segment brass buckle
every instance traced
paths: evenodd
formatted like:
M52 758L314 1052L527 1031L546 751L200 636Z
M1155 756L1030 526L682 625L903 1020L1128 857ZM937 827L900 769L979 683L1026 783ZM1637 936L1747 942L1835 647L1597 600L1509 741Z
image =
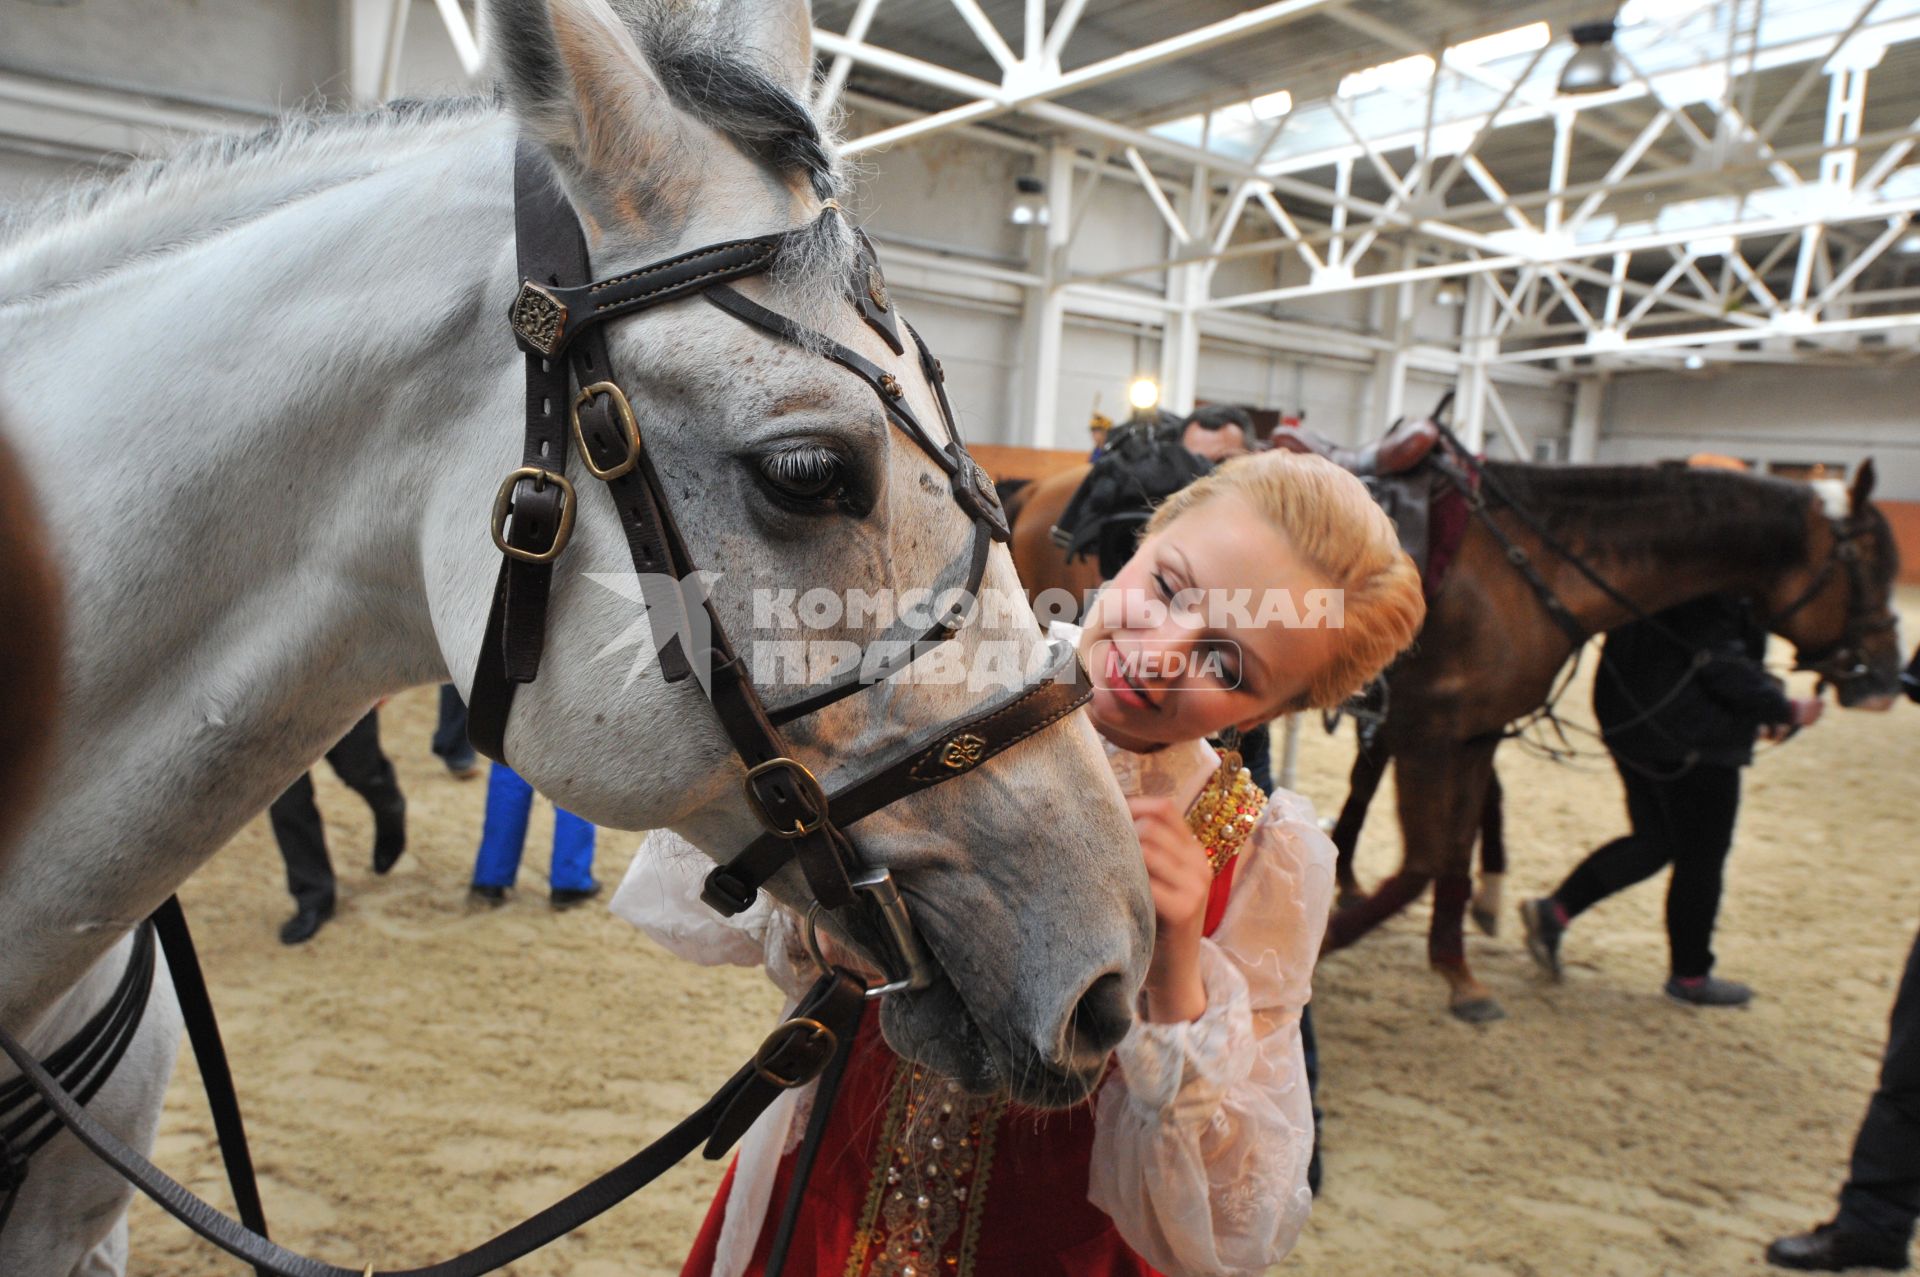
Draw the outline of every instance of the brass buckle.
M603 381L585 387L576 398L570 409L571 426L582 457L589 471L601 481L610 481L622 477L635 469L640 458L642 446L636 417L624 392L615 383ZM601 394L613 399L615 411L625 433L627 445L627 455L611 468L603 469L598 466L584 436L579 415L581 408Z
M774 1071L770 1065L771 1058L789 1046L796 1030L806 1033L802 1044L810 1049L824 1040L827 1059L838 1049L838 1036L820 1021L806 1017L796 1017L782 1023L766 1038L757 1050L754 1059L755 1072L766 1081L782 1089L792 1089L806 1084L819 1075L820 1069L816 1068L807 1077L788 1077Z
M501 552L512 558L534 564L552 563L559 556L569 541L573 529L575 510L575 490L563 474L537 467L523 466L512 471L501 484L495 499L491 522L492 538ZM549 481L557 484L562 494L559 522L548 548L543 551L533 551L511 545L506 538L506 521L511 510L514 490L520 482L529 478L542 485Z
M828 801L823 789L809 769L795 759L779 757L749 769L746 776L745 789L747 800L762 825L770 834L783 839L796 839L815 832L824 827L828 816ZM810 823L796 821L792 830L784 831L777 827L754 788L753 783L759 776L776 769L787 769L792 775L798 789L811 798L817 817Z

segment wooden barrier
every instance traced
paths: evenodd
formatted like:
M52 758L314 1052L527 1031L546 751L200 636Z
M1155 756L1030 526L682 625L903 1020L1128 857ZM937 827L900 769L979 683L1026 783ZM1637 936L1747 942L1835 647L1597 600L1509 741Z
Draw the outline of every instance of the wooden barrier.
M1876 506L1886 515L1899 548L1901 564L1900 581L1909 584L1920 584L1920 502L1906 501L1876 501Z

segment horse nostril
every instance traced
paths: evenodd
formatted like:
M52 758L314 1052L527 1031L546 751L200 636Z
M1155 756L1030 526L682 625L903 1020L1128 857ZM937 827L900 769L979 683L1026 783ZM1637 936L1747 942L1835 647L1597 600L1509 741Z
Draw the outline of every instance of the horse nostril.
M1117 972L1109 972L1094 979L1069 1016L1064 1046L1069 1057L1092 1056L1104 1057L1116 1047L1131 1028L1134 1016L1123 977Z

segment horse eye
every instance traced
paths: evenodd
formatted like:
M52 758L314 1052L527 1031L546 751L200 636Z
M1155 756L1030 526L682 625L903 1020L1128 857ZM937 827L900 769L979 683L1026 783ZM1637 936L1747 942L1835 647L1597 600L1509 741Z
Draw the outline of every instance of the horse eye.
M781 497L810 504L825 502L840 496L846 485L846 465L840 454L819 445L803 445L782 449L762 455L757 462L761 476Z

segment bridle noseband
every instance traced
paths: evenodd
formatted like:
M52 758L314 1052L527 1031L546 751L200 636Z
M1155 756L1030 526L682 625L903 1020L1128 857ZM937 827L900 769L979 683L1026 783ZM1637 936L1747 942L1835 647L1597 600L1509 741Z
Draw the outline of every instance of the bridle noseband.
M472 688L470 732L478 750L500 759L514 691L538 675L553 566L571 536L576 498L565 472L570 443L613 497L636 572L686 579L697 569L648 452L640 424L611 367L604 333L607 322L695 296L777 340L820 354L870 387L891 422L947 474L953 499L975 526L963 599L977 598L993 542L1009 540L1007 522L991 482L967 452L956 427L941 368L919 335L894 310L871 245L862 237L848 296L857 313L897 356L913 352L940 411L948 442L936 441L916 416L895 373L733 290L730 282L772 270L788 241L810 228L709 246L595 283L578 218L537 149L522 142L516 157L516 216L521 287L508 316L526 360L526 446L521 465L506 475L495 500L492 529L503 559ZM897 652L887 661L853 661L843 674L774 712L764 706L709 599L693 605L673 591L677 604L707 609L708 651L687 652L681 640L694 629L650 610L664 679L681 683L703 665L702 689L746 769L744 797L763 833L708 877L702 899L730 917L750 907L761 887L790 862L798 861L814 903L809 932L820 914L860 909L885 978L868 996L925 988L935 973L890 872L862 864L843 829L893 802L956 778L1085 705L1092 691L1074 653L1060 645L1037 677L1004 703L916 738L904 750L830 795L788 748L778 729L896 673L952 637L966 620L964 604L946 612L910 641L877 640ZM819 216L842 216L831 201Z

